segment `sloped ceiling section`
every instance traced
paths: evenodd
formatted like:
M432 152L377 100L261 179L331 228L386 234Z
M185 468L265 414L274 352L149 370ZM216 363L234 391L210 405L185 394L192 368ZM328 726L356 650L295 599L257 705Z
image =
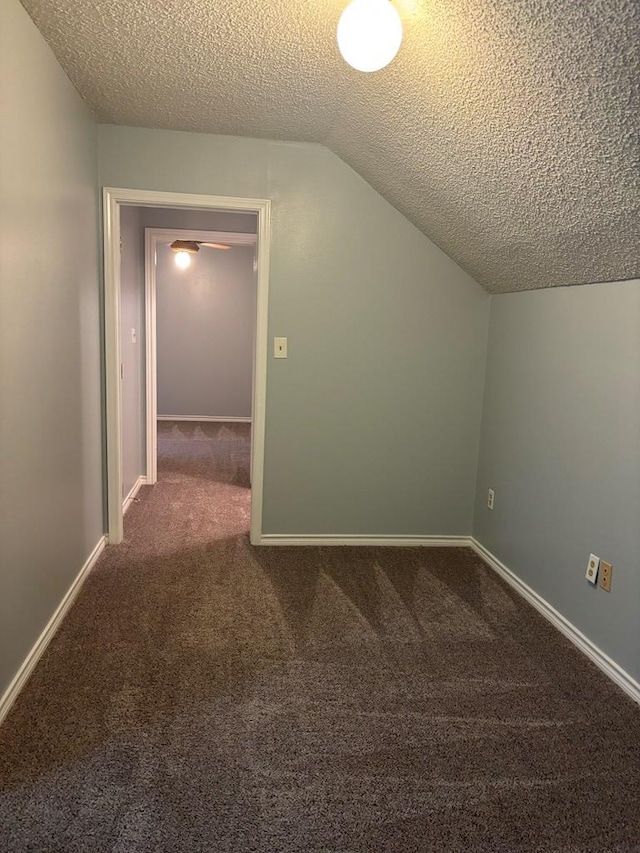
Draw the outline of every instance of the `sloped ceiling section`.
M24 0L25 6L81 94L101 122L322 143L330 147L490 292L497 292L640 277L640 1L629 0L394 0L404 20L405 38L396 60L381 72L365 75L349 69L338 54L335 38L337 20L346 0L165 0Z

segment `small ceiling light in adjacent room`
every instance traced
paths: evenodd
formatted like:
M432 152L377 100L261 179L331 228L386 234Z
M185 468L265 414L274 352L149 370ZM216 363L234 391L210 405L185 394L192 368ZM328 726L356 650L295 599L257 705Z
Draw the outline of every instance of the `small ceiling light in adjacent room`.
M175 261L177 266L181 269L185 269L189 266L191 261L189 252L182 250L175 253Z
M357 70L365 72L377 71L389 64L397 54L402 40L402 23L398 12L392 4L391 0L352 0L342 13L337 27L337 39L340 52L347 63Z

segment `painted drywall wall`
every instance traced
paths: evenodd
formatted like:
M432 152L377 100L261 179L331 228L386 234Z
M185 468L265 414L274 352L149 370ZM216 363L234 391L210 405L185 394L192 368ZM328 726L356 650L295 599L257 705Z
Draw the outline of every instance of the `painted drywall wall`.
M640 678L640 418L640 280L496 296L492 297L490 330L474 535L494 554L635 678ZM614 565L612 590L609 594L586 583L585 574L590 551ZM495 510L486 509L487 489L495 489Z
M253 340L255 329L255 279L253 271L254 249L235 248L226 260L218 257L217 263L224 274L217 279L213 255L201 253L195 257L186 280L199 276L184 293L185 301L176 300L178 291L165 288L157 293L158 414L165 415L224 417L251 417ZM257 216L252 213L139 207L142 241L145 228L222 231L257 234ZM186 277L172 264L164 264L164 280L183 281ZM178 318L189 323L188 346L184 346L185 326L177 323ZM205 286L203 276L208 269L210 284ZM230 285L230 277L237 280L240 290ZM195 311L197 301L203 310ZM249 257L252 266L246 268ZM158 286L161 280L159 267Z
M139 207L141 227L169 228L220 231L257 234L257 219L256 214L231 211L217 211Z
M480 287L337 157L321 146L104 125L99 128L100 183L109 186L272 199L273 203L269 311L270 336L288 336L289 359L268 362L263 531L271 534L467 534L471 531L489 299Z
M120 214L121 240L121 293L120 303L122 376L121 387L122 443L122 485L123 499L129 494L140 476L145 475L146 469L144 423L145 402L144 353L144 252L140 235L140 210L132 206L122 206Z
M96 130L94 121L18 0L3 0L0 30L0 78L2 107L0 237L0 447L0 693L7 686L103 533Z
M251 417L253 350L256 316L256 281L254 270L255 247L237 245L226 251L203 248L193 256L188 269L177 268L173 251L167 245L158 247L156 273L157 403L159 416Z

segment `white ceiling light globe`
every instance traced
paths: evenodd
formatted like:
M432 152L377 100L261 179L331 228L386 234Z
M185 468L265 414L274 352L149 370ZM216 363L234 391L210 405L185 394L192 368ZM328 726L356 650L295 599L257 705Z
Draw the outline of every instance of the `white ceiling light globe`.
M177 266L181 269L185 269L189 266L191 261L189 253L185 251L178 251L175 256L175 261Z
M389 0L352 0L342 13L337 27L337 40L340 52L347 63L357 70L364 72L371 72L379 70L389 64L397 54L402 40L402 23L398 12Z

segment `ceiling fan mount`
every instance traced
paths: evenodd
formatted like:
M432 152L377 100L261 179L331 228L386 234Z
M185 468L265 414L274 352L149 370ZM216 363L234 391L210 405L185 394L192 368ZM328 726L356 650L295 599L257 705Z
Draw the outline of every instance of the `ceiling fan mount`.
M186 252L190 254L194 254L198 252L201 246L221 250L228 250L232 248L231 245L220 243L211 243L202 241L186 240L175 240L170 244L170 248L175 252Z

